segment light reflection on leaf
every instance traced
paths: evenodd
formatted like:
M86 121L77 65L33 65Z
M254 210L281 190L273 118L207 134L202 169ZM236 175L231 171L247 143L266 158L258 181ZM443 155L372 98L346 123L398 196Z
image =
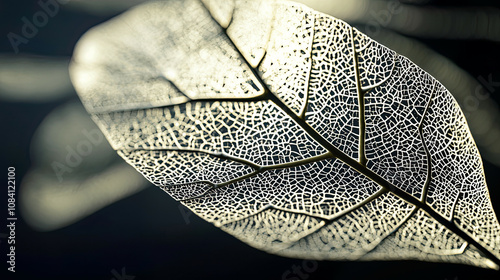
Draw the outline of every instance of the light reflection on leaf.
M457 103L443 86L408 60L370 39L341 21L295 4L268 1L236 2L234 10L222 8L219 1L206 0L207 9L199 1L181 1L157 2L139 7L88 32L77 46L72 66L72 79L85 106L118 153L146 177L203 218L251 245L279 255L304 258L336 260L375 260L414 259L462 263L497 269L500 227L490 203L479 154Z

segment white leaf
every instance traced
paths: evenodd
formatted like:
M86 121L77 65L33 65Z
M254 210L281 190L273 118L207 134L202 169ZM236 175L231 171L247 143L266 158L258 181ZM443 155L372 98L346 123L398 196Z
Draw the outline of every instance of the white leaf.
M462 263L498 269L500 253L500 227L491 206L483 172L481 159L458 104L441 84L406 58L375 42L344 22L301 5L282 1L226 1L226 7L218 1L184 1L154 2L140 6L88 32L77 46L71 68L72 80L84 104L115 150L147 178L206 220L253 246L276 254L293 257L333 260L370 260L413 259Z

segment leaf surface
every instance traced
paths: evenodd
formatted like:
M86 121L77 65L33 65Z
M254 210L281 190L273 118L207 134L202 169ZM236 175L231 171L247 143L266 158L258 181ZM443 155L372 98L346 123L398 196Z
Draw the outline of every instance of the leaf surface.
M72 80L86 108L117 152L147 178L203 218L252 246L277 254L291 257L332 260L373 260L412 259L461 263L498 269L500 253L500 228L490 201L480 157L460 108L447 90L437 81L406 58L377 43L342 21L295 3L280 1L189 1L148 2L89 31L78 44L71 68Z

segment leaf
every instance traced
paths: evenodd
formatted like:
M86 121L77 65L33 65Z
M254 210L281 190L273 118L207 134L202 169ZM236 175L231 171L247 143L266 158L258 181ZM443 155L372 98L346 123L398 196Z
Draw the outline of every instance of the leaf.
M314 11L302 5L281 1L190 1L153 2L138 7L88 32L77 45L71 67L72 80L87 110L118 153L147 178L201 217L254 247L283 256L330 260L388 260L411 259L461 263L498 269L500 253L500 228L489 199L480 156L458 105L450 94L441 84L410 61L372 40L340 20Z
M363 23L378 27L388 28L403 34L410 35L414 37L459 39L464 40L471 40L478 39L496 41L500 41L500 33L490 27L500 25L500 11L492 7L459 6L452 9L437 5L431 1L421 0L391 2L376 0L352 0L348 2L340 0L321 1L317 0L297 0L300 2L318 10L335 16L350 22ZM378 34L378 30L371 32ZM429 1L432 5L426 5Z
M380 43L405 56L439 81L450 91L463 110L473 136L484 159L500 167L500 146L495 144L500 140L500 113L498 104L493 98L488 98L490 94L486 88L479 81L446 57L440 54L413 38L406 37L397 33L415 36L455 39L471 39L481 37L499 41L489 30L488 25L471 27L463 22L488 22L495 21L493 13L488 14L486 9L476 8L471 10L470 7L455 10L439 9L432 5L415 6L415 1L411 4L381 1L352 0L348 2L340 0L321 1L317 0L296 0L320 11L334 16L353 24L364 23L359 28L367 32L370 37ZM408 18L417 15L420 19L414 22ZM398 33L391 32L390 29L398 31ZM446 21L452 25L442 24ZM477 77L484 81L485 77ZM437 11L441 16L435 16ZM411 27L406 25L411 22Z
M500 114L499 107L495 100L487 97L489 94L485 88L474 78L466 71L459 67L450 60L432 50L416 40L405 37L392 32L381 30L379 34L372 38L406 56L442 83L453 95L463 109L472 134L479 149L482 153L483 160L486 160L500 167L500 147L496 144L500 139ZM474 105L470 105L472 99Z

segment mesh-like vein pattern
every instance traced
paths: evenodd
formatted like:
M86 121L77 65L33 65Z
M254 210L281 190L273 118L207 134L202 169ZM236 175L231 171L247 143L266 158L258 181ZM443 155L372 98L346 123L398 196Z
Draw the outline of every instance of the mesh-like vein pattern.
M324 218L330 218L343 211L347 210L364 201L378 191L380 187L338 160L326 160L290 168L266 171L248 179L215 190L202 197L185 202L186 206L205 219L220 225L252 215L269 206L298 213L303 213Z
M401 246L406 246L413 247L423 252L433 254L438 253L444 255L448 255L461 254L467 244L464 240L460 238L438 223L424 212L420 209L409 221L394 234L394 240Z
M392 76L397 55L395 52L377 43L357 30L353 28L354 36L354 42L357 55L360 84L363 90L371 89L386 81L388 78ZM355 80L354 75L351 79Z
M381 257L396 260L409 259L407 260L417 259L431 261L465 263L471 265L477 265L487 267L491 267L492 263L481 254L474 246L470 245L462 239L437 222L422 210L418 210L408 221L395 232L389 236L377 247L374 250L363 256L362 260L375 260Z
M491 204L485 180L480 156L459 106L444 87L441 84L436 92L423 123L424 136L433 162L432 174L427 201L431 206L448 219L453 219L456 224L478 240L483 245L500 257L499 247L500 241L500 228Z
M368 160L367 166L381 176L411 195L420 198L427 178L427 170L428 166L426 152L419 133L419 125L431 97L431 93L434 88L435 81L425 72L403 57L398 57L393 73L387 81L366 94L365 98L366 102L366 156Z
M292 213L275 209L268 209L244 219L223 225L221 229L231 234L240 238L245 242L257 248L267 250L277 251L288 243L293 243L302 238L306 235L324 226L325 222L316 218L303 214Z
M289 107L298 115L302 114L308 93L309 77L312 62L311 58L314 22L314 17L304 11L303 7L294 5L282 4L276 7L275 22L284 28L274 28L271 34L271 38L267 52L259 69L263 80L271 91L275 93Z
M254 171L252 168L244 164L202 153L196 152L163 151L151 150L144 150L130 151L122 150L118 153L125 159L148 179L156 185L168 187L170 185L186 184L205 181L214 184L220 184L248 174Z
M364 206L351 212L340 219L336 220L317 230L311 232L309 235L294 243L289 247L280 251L279 253L287 256L305 258L323 259L327 260L344 259L356 259L364 255L376 246L381 241L406 220L411 213L414 207L391 194L385 194L380 197L370 202Z
M449 95L449 94L443 86L439 85L435 92L435 96L430 105L423 123L423 135L428 147L432 161L432 174L427 199L427 203L448 219L452 218L454 205L457 200L463 186L472 184L474 190L478 190L478 184L484 184L480 159L475 146L469 135L463 115L460 113L458 105Z
M309 95L309 104L306 115L307 122L324 138L333 144L344 153L355 159L358 157L359 135L359 117L358 94L356 88L356 84L352 79L355 75L352 31L351 27L341 21L325 15L317 14L315 18L314 38L312 49L312 69L310 74Z
M167 193L173 198L180 201L191 199L201 196L213 189L213 187L206 183L194 183L190 184L185 184L166 186L158 186Z
M161 149L200 150L211 152L222 152L265 166L287 163L305 159L323 154L327 151L318 144L281 110L274 104L270 102L258 102L246 103L240 102L204 103L197 102L172 107L110 113L96 115L95 119L115 149Z
M172 0L145 4L88 32L77 46L70 73L81 99L114 148L126 160L150 180L203 218L251 245L280 255L303 258L335 260L357 259L368 260L411 259L464 263L498 269L500 253L500 227L490 202L479 154L457 103L439 83L407 59L380 45L343 22L300 5L282 1L256 0L252 1Z

